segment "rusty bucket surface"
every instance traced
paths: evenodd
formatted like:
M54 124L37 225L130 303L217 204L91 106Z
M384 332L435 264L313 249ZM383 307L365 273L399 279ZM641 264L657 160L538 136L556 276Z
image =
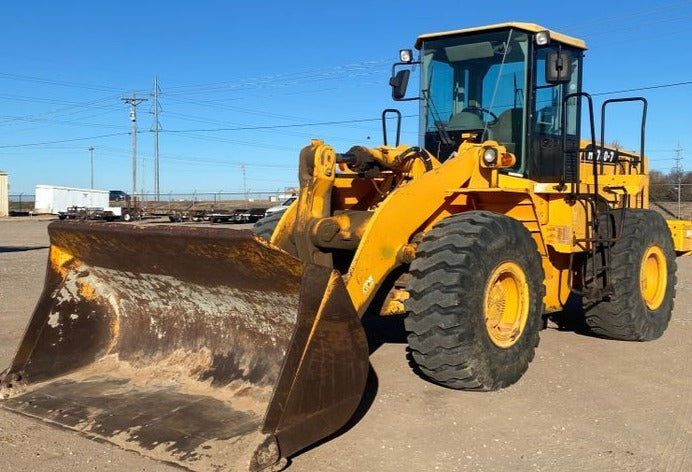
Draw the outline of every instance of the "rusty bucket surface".
M301 261L257 239L251 232L191 226L156 226L54 221L49 227L51 246L44 290L10 367L0 377L0 407L54 423L163 461L173 462L193 470L262 470L339 429L352 415L364 390L368 366L368 350L363 330L338 272Z

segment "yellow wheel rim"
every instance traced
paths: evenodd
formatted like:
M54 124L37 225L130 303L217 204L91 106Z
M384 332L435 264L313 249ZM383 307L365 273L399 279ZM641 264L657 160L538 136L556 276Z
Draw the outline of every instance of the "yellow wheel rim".
M529 289L523 269L516 262L506 261L498 265L493 271L489 278L485 289L484 302L484 313L486 330L493 343L499 347L506 348L513 346L520 337L526 325L529 309Z
M640 286L642 296L646 305L649 310L654 310L660 307L665 296L667 281L667 265L665 256L660 246L653 245L648 248L643 256L640 273Z

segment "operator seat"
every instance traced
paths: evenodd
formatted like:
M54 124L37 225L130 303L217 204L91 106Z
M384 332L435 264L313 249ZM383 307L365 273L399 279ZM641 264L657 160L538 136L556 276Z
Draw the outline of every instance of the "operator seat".
M507 151L516 154L516 147L521 144L522 128L522 120L523 108L510 108L501 113L496 120L488 125L488 139L496 141L507 148Z
M453 115L452 116L448 124L448 128L454 130L468 130L483 129L484 125L482 120L475 112L462 111Z

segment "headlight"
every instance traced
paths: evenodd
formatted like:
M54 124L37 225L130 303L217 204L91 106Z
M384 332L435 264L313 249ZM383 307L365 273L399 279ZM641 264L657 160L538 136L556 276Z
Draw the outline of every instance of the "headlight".
M543 46L547 45L550 41L550 36L549 31L541 31L536 33L535 37L535 41L538 46Z
M400 61L403 62L408 63L412 61L413 59L413 54L411 49L403 49L399 51L400 55Z
M496 149L492 147L488 147L483 150L482 158L485 165L489 167L494 167L497 162L498 153Z

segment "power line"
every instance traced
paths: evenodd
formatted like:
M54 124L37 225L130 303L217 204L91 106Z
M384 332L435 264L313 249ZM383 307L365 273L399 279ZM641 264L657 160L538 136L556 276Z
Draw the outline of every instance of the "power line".
M209 128L166 130L159 130L160 132L173 133L219 132L224 131L272 130L272 129L295 128L314 126L324 126L362 123L379 121L381 118L372 118L368 119L358 119L290 124L280 125L248 126ZM686 81L675 82L617 90L599 92L591 94L593 96L599 96L640 91L692 85L692 80ZM0 149L47 145L103 138L123 135L128 133L112 133L109 134L79 138L32 143L27 143L8 145L0 145ZM404 115L404 118L416 117L419 115Z
M119 92L123 90L123 88L109 86L89 84L67 81L61 81L39 77L22 75L16 74L0 73L0 78L29 82L39 83L49 85L76 88L99 91L115 91Z
M167 153L160 158L167 161L177 161L195 164L216 164L226 166L230 166L238 168L243 164L247 168L265 168L288 169L292 170L297 168L297 163L285 164L273 164L262 161L259 163L252 163L248 164L243 161L237 162L225 160L213 159L191 155L175 154ZM118 148L106 146L99 147L101 154L108 153L119 156L130 151L123 148ZM138 157L142 156L150 160L151 156L138 154Z
M615 23L616 24L624 19L640 16L644 16L649 17L653 14L670 11L680 7L691 5L689 0L679 2L647 9L636 10L625 14L620 14L613 16L603 16L593 19L580 22L576 24L563 24L559 29L565 29L574 27L578 29L586 26L591 28L594 24L599 25L605 23L609 26Z
M120 132L118 133L113 133L101 135L78 138L50 141L34 143L27 143L8 145L0 145L0 148L15 148L46 145L62 143L81 141L105 138L109 137L120 136L130 134L129 132Z
M379 121L380 117L371 119L361 119L319 122L280 125L250 126L207 128L180 130L162 130L169 133L207 132L232 131L263 130L290 128L313 126L334 125L359 123ZM686 81L676 82L618 90L599 92L591 94L593 96L599 96L633 92L638 91L667 88L688 85L692 85L692 81ZM417 117L417 115L404 115L403 118Z
M686 81L662 84L626 89L610 91L594 93L590 94L593 96L598 96L615 94L656 89L667 88L679 86L692 85L692 80Z
M78 121L50 120L51 119L33 119L29 120L22 120L26 124L49 123L59 127L62 126L69 126L88 127L110 129L122 129L122 126L102 123L94 123ZM36 129L42 129L42 126L34 126L32 127L15 129L15 131L30 131Z
M112 105L107 105L87 107L81 109L68 111L54 112L45 112L19 116L6 115L1 118L5 118L0 120L0 124L14 125L18 122L34 122L77 123L74 119L66 121L58 119L58 117L70 118L75 118L81 120L114 113L117 110Z
M55 99L56 98L51 98L32 96L21 95L5 94L0 94L1 99L21 102L38 103L44 103L49 104L69 106L71 107L80 105L80 103Z
M368 119L357 119L333 121L316 122L295 124L275 125L250 126L219 128L193 129L161 130L162 132L173 133L211 132L228 131L238 131L257 130L274 129L291 128L315 126L322 126L346 124L380 121L382 118L370 118ZM403 115L403 118L417 117L419 115Z
M76 110L77 113L85 111L90 108L98 109L111 107L113 105L101 106L95 106L101 103L112 101L113 97L114 96L110 95L109 96L85 102L76 103L49 111L40 112L28 115L16 116L5 116L0 123L2 123L17 120L25 120L40 116L59 114L69 111L75 108L85 108L82 110Z
M219 103L215 100L213 104L205 101L176 98L168 98L169 100L193 104L197 106L201 106L215 110L225 110L241 112L245 115L255 115L265 117L277 118L282 120L301 121L310 119L300 116L281 114L253 109L242 108ZM347 127L357 129L368 129L361 126L355 125L347 125Z
M295 152L296 147L282 146L274 144L267 144L274 141L262 141L246 140L230 139L226 137L220 137L217 135L211 136L206 134L194 133L182 133L174 135L180 138L187 139L191 139L217 143L228 143L237 145L250 147L254 150L259 149L265 149Z
M195 84L167 87L166 96L181 94L201 93L244 90L269 86L280 86L293 85L303 82L311 82L323 80L350 78L355 76L370 75L390 67L390 60L381 59L350 64L340 65L329 68L294 72L290 73L243 79L232 81L217 82L205 84Z

